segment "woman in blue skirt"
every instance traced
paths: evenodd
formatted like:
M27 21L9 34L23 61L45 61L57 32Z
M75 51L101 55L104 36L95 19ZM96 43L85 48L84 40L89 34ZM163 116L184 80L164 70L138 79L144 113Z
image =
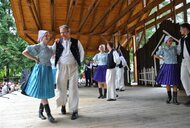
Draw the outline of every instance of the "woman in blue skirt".
M49 106L48 99L53 97L55 96L54 89L54 81L52 73L51 63L50 62L50 58L52 57L53 53L52 49L46 44L48 43L50 39L50 35L48 31L44 30L40 30L38 33L38 40L39 44L29 46L23 51L23 55L30 59L35 61L37 63L36 64L33 69L25 89L26 94L32 97L39 99L41 99L39 110L39 118L42 118L40 119L45 120L46 118L43 114L44 107L46 112L47 113L48 119L51 123L55 122L55 120L51 114L50 108Z
M100 52L93 57L94 63L98 65L98 66L94 75L94 78L93 79L98 82L99 93L99 97L97 98L106 98L107 92L107 87L105 82L106 80L105 81L106 77L106 72L107 56L109 54L105 53L105 44L104 46L103 44L99 46L99 50ZM103 96L102 89L102 84L104 88L104 94Z
M166 102L167 103L169 104L171 102L172 98L171 90L171 86L173 86L173 103L177 105L179 105L178 101L177 100L177 85L181 84L180 83L180 69L177 60L177 56L180 52L177 48L177 46L172 46L172 42L173 42L172 38L168 36L166 36L164 40L165 44L166 42L166 47L160 48L156 54L155 57L156 58L164 61L164 63L161 68L159 73L156 79L156 82L163 85L166 85L168 96L168 98Z

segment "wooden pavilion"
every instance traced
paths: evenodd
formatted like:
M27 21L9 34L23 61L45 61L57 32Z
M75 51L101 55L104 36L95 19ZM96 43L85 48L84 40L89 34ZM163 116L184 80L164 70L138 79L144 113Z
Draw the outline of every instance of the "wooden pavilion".
M72 32L72 36L80 40L82 43L87 55L93 55L97 52L98 44L112 41L117 47L119 43L123 48L128 49L133 49L133 54L140 46L140 44L145 37L146 39L146 29L154 26L157 31L158 26L161 22L170 18L176 24L176 18L175 18L178 13L184 12L184 21L187 22L187 9L190 8L190 3L187 3L187 0L11 0L11 4L13 11L18 32L21 38L25 40L30 44L36 44L37 34L38 30L43 29L49 30L52 36L51 40L51 44L53 43L54 39L59 37L59 26L66 24L70 26ZM134 67L135 77L137 77L137 61L135 53L134 55ZM160 6L160 4L165 1L169 1L169 3L163 7ZM136 38L139 33L143 33L138 38L138 41ZM156 10L153 14L152 10L156 8L157 12ZM175 8L179 5L183 5L177 8Z

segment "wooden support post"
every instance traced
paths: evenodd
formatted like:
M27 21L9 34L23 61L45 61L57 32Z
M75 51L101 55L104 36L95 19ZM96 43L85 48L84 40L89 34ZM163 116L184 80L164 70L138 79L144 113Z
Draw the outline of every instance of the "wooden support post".
M134 82L137 82L138 78L137 77L137 63L136 50L136 37L134 34L133 36L132 39L133 37L132 43L133 41L133 59L134 67L133 65L134 69Z
M185 5L184 12L184 22L188 22L187 14L187 10L186 5L186 3L187 5L186 0L184 0L183 5L184 7Z
M144 34L144 41L146 44L146 26L144 22L144 30L143 28Z
M176 23L176 14L175 5L175 1L173 1L173 15L174 23Z

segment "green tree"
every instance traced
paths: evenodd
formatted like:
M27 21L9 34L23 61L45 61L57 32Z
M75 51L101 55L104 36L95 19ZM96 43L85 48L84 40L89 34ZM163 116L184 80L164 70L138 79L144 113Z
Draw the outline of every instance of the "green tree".
M33 63L22 55L22 51L26 48L27 44L27 43L20 38L19 38L17 33L16 30L15 23L12 12L9 0L0 0L0 78L4 77L4 76L8 77L15 76L21 75L20 74L23 68L28 67L29 67L34 64Z

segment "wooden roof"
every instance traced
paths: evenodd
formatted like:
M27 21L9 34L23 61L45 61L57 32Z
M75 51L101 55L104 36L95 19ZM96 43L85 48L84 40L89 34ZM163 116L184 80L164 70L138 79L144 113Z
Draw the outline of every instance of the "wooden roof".
M82 43L85 50L88 55L92 55L97 52L98 45L107 41L111 40L116 32L120 32L122 34L130 33L134 33L142 28L143 26L142 22L149 16L150 12L153 8L165 0L11 0L11 4L16 22L17 29L20 36L30 44L36 43L38 30L43 29L49 30L52 36L50 44L52 44L54 39L59 37L59 25L68 24L71 28L73 38L78 38ZM182 0L175 0L178 1L184 1ZM139 26L138 23L142 23Z

